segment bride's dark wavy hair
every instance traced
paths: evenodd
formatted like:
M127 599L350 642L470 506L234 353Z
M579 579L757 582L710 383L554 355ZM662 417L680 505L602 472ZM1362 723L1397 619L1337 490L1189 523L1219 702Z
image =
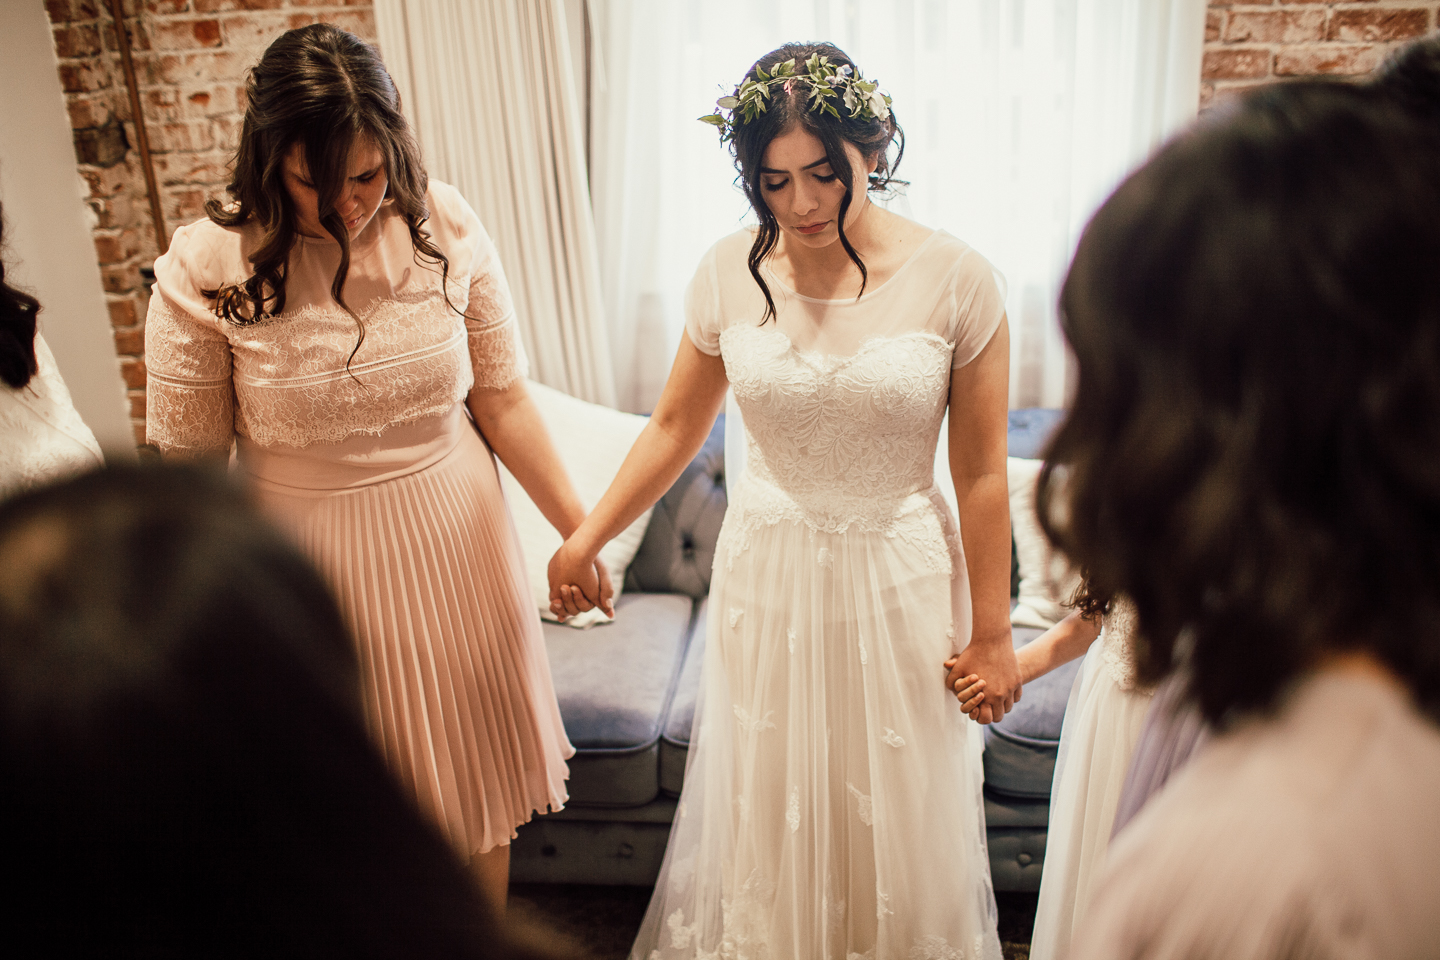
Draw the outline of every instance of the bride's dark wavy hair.
M867 268L845 233L844 222L856 191L851 163L843 145L852 143L866 160L875 159L877 164L864 189L869 192L883 191L898 181L893 175L904 154L904 135L892 109L885 120L850 117L843 109L841 119L808 109L810 84L801 77L786 90L782 85L773 86L766 110L749 123L736 119L731 148L744 192L760 223L748 257L749 270L767 302L762 324L775 316L775 302L759 268L775 247L780 233L776 219L765 200L760 170L765 152L772 140L797 125L822 142L831 167L845 188L837 224L839 239L850 260L859 268L862 277L861 294L868 278ZM838 67L847 66L859 71L851 58L831 43L789 43L763 56L746 72L745 79L757 79L757 67L771 74L775 65L794 58L798 65L817 53Z
M211 220L225 227L256 223L263 228L262 240L250 256L253 275L246 280L201 292L214 301L217 316L242 326L277 316L285 310L287 261L297 238L296 215L282 176L285 157L294 144L301 144L317 195L321 226L340 244L341 258L330 288L335 301L358 323L359 337L351 357L364 341L364 324L345 302L343 292L350 262L350 238L335 205L345 187L350 150L367 138L381 151L388 180L387 196L407 224L416 256L441 267L443 289L449 263L422 226L430 215L425 203L428 181L418 146L400 109L400 97L375 48L335 25L320 23L288 31L271 43L250 74L246 87L247 107L228 189L230 204L211 199L205 207Z
M1171 670L1179 638L1190 644L1188 694L1215 723L1273 704L1289 683L1336 651L1365 651L1390 667L1431 717L1440 718L1440 269L1440 135L1376 90L1339 83L1301 82L1257 90L1174 140L1120 186L1086 227L1063 286L1060 317L1080 370L1073 407L1047 452L1037 492L1041 522L1052 541L1086 572L1092 591L1133 598L1145 643L1137 650L1140 678L1153 682Z

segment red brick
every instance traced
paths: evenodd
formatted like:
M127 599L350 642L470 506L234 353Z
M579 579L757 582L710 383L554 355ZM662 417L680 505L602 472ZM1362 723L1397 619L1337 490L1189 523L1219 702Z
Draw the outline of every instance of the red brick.
M124 329L115 329L114 334L115 347L117 355L124 357L143 357L145 347L144 328L136 326Z
M94 56L100 52L101 48L100 32L95 24L83 24L81 25L56 27L52 30L57 57L62 59Z
M97 60L83 60L60 64L58 70L62 88L67 93L91 92L112 87L113 81L105 62Z
M51 24L67 23L76 21L93 20L99 16L97 0L46 0L45 7Z
M265 10L277 9L287 4L285 0L194 0L196 11L204 13L236 11Z
M132 419L142 421L146 418L146 396L144 392L135 392L128 395L130 407L130 415ZM143 437L142 439L137 442L143 442Z
M236 52L221 49L213 52L179 53L165 53L152 58L147 65L147 78L144 85L154 86L207 84L216 81L236 81L243 80L248 70L259 57L250 51Z
M1383 48L1372 45L1348 44L1318 44L1279 49L1276 54L1275 63L1276 76L1355 75L1368 73L1380 63L1384 56Z
M1202 78L1207 80L1226 79L1253 79L1268 76L1270 68L1270 53L1267 49L1245 48L1211 50L1204 51L1202 67Z
M1358 10L1350 9L1338 10L1333 13L1327 39L1344 41L1381 42L1406 39L1424 35L1429 29L1430 12L1425 9L1412 8L1393 10Z
M144 0L144 10L151 15L169 15L190 12L190 0Z
M1224 12L1217 10L1211 9L1207 11L1204 41L1209 42L1218 41L1221 35L1224 21Z
M107 304L111 323L113 328L124 328L134 326L138 321L138 312L136 308L136 300L133 296L122 299L109 300Z
M140 288L141 284L138 267L134 262L129 264L101 265L102 288L108 293L121 294L132 292Z
M374 16L373 8L363 8L326 15L323 19L369 42L377 42L378 36Z
M246 50L256 59L271 42L288 30L313 23L321 19L311 12L287 12L282 10L271 13L246 13L229 15L221 18L226 46Z
M92 239L96 250L98 262L102 265L107 265L121 263L129 258L125 252L123 241L119 233L110 234L97 232Z
M149 30L146 22L138 19L126 17L124 21L128 45L132 53L149 51L152 47ZM105 50L113 52L118 52L113 26L113 22L105 21L101 26Z
M95 97L82 97L68 98L67 109L72 129L79 129L105 126L111 119L112 115L109 105L109 97L105 95Z
M185 187L180 189L163 191L162 204L167 223L186 224L196 221L205 215L204 204L207 197L207 191L193 187Z
M233 150L218 150L202 153L182 153L158 155L154 157L154 168L158 181L164 186L193 185L222 185L229 179L229 164L233 156Z
M156 50L188 50L220 47L221 43L221 30L219 21L214 19L200 20L155 20L150 24L151 42Z
M144 387L146 383L146 367L143 359L127 359L121 359L121 376L127 387L134 389Z
M1230 11L1223 35L1226 42L1293 43L1324 40L1327 16L1324 8L1316 9L1272 11Z

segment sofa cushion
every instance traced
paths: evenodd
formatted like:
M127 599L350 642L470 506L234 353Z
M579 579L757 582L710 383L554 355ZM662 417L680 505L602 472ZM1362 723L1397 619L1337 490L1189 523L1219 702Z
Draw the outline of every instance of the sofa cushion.
M569 791L572 803L618 806L646 804L658 795L659 741L693 621L695 603L688 597L676 594L627 594L618 599L616 621L579 632L550 622L542 625L555 688L565 728L578 753L570 762Z
M1041 458L1052 434L1063 420L1065 415L1065 410L1050 408L1025 408L1009 411L1007 429L1007 452L1010 457L1033 459Z
M654 508L645 536L628 570L625 589L654 592L679 592L698 599L708 595L715 546L726 508L724 441L725 419L723 413L718 418L700 451Z
M660 743L659 785L662 792L671 796L679 796L683 783L705 651L707 601L701 602L696 618L696 624L685 657Z
M1000 722L985 727L984 772L986 789L998 795L1034 799L1049 797L1063 719L1071 690L1084 658L1078 658L1023 686L1022 699ZM1017 649L1039 636L1043 630L1017 627L1012 632Z

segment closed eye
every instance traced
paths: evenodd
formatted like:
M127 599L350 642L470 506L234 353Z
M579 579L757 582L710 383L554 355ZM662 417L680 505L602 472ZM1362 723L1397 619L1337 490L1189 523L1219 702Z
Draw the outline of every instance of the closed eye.
M764 183L764 188L768 191L777 191L787 185L789 181L788 179L772 182L768 182Z
M830 183L835 181L838 179L838 175L834 173L826 175L815 175L815 179L819 182L824 183Z

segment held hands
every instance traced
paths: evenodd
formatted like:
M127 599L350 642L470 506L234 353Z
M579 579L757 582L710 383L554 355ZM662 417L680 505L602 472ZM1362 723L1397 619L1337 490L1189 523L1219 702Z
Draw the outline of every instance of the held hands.
M585 557L567 541L552 558L548 566L551 612L562 619L574 616L598 606L607 616L614 617L613 595L614 591L607 568L597 556Z
M973 640L961 653L946 660L944 664L947 669L946 683L960 701L962 711L978 722L989 723L1000 720L1021 697L1022 675L1009 637L987 643L978 643Z

